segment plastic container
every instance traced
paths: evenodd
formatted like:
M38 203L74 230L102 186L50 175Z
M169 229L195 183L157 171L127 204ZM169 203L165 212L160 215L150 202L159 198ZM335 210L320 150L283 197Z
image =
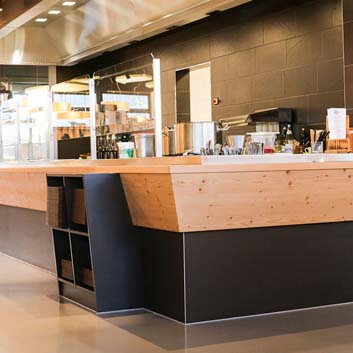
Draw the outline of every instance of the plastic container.
M119 153L119 159L126 159L133 158L134 152L134 143L132 142L120 142L118 143Z
M264 144L264 153L274 153L275 151L275 143L278 132L252 132L254 133L249 133L247 134L251 136L251 142L262 143Z

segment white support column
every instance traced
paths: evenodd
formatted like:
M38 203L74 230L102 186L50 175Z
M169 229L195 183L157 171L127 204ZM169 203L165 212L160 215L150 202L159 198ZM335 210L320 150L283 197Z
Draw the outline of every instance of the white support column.
M95 81L93 78L89 80L89 84L90 106L90 133L91 155L91 159L96 161L97 157L97 150L96 129L96 102L95 85Z
M48 93L49 97L46 98L49 100L48 105L48 132L47 153L48 159L51 160L57 159L57 144L55 140L53 126L52 122L53 120L52 113L53 115L53 97L51 89L57 82L57 67L55 66L49 66L48 69L48 80L49 86Z
M160 63L160 59L153 59L153 67L154 89L154 107L155 129L155 147L156 157L162 157L163 142L162 141L162 117L161 94L161 82Z

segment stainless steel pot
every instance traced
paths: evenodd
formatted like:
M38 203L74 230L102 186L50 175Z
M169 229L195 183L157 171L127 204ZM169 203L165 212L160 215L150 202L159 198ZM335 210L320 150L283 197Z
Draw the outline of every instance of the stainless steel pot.
M153 134L148 134L143 133L139 134L135 134L133 135L135 143L136 150L136 154L137 158L154 157L155 155L155 135Z
M164 132L167 138L167 153L164 154L166 155L177 155L182 153L178 151L177 146L177 131L175 127L172 128L166 128L165 132Z
M222 128L218 122L191 122L189 123L179 123L174 125L173 129L170 129L170 136L172 136L169 140L169 150L171 155L171 151L175 151L175 154L183 154L187 152L196 154L200 154L201 149L209 147L209 145L214 146L217 142L217 132L222 131L228 130L230 128L225 125ZM174 135L171 135L173 131Z

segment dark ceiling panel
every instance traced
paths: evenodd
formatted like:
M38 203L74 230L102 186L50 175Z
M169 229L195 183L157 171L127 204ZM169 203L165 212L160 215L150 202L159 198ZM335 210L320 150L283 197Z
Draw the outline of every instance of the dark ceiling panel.
M42 0L0 0L0 8L4 9L0 13L0 28L2 28L19 16L40 2Z

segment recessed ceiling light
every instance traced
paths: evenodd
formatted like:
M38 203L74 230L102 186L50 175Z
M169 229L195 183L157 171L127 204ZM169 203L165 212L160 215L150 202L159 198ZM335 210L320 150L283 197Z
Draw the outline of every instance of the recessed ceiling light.
M141 26L143 27L146 27L152 24L153 22L152 21L150 22L145 23Z
M3 10L3 8L0 8L0 12L4 11Z
M53 15L57 15L61 13L61 11L59 10L52 10L48 11L48 14Z
M42 23L47 22L47 18L37 18L35 21L35 22Z
M74 1L66 1L61 5L66 6L73 6L77 3Z

